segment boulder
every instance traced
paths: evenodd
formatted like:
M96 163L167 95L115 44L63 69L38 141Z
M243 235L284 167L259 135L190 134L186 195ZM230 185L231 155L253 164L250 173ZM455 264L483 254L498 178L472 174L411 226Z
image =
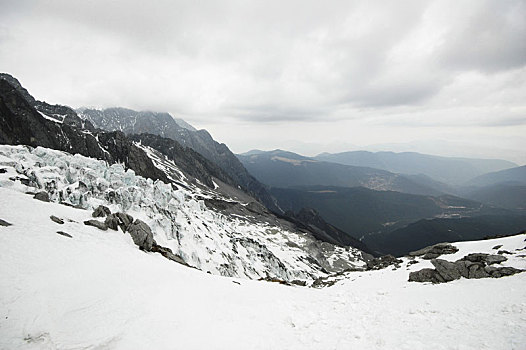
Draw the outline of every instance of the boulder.
M425 259L429 260L434 259L444 254L452 254L457 252L458 248L454 246L449 243L439 243L432 246L426 247L416 251L409 253L409 256L421 256Z
M52 221L58 224L64 224L64 220L61 219L53 215L51 215L50 218Z
M88 220L84 221L84 224L89 226L93 226L98 228L102 230L106 230L108 229L107 225L103 222L97 221L99 220L95 220L91 219L93 220Z
M454 262L450 262L442 259L432 259L431 262L435 268L437 272L442 278L444 282L448 282L461 278L461 273L457 266Z
M500 263L501 263L508 260L507 258L501 255L489 255L488 257L487 255L485 262L489 265Z
M48 202L50 201L49 194L47 192L43 191L36 193L33 198L41 201Z
M130 235L137 246L141 249L147 251L151 251L154 242L153 238L153 234L150 228L147 224L137 218L134 222L127 227L127 231Z
M111 212L109 208L105 206L101 205L100 205L93 211L92 216L93 217L104 217L110 214L111 214Z
M117 212L119 213L108 214L105 220L105 223L108 227L109 228L117 231L119 226L124 233L133 222L133 217L130 215L125 213Z
M434 269L429 268L425 268L418 271L411 272L409 275L409 281L412 282L423 282L440 283L445 282L441 275Z

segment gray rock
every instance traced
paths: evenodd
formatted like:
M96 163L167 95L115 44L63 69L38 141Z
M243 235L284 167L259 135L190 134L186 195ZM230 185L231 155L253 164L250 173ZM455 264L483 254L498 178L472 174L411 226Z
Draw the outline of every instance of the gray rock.
M496 264L507 260L506 258L498 255L491 255L483 253L472 253L454 262L450 262L442 259L434 259L430 261L436 269L424 269L410 273L409 277L409 281L439 283L452 281L462 277L470 279L488 278L489 277L497 278L505 276L509 276L524 271L511 267L500 267L490 266L490 264Z
M472 253L465 256L461 259L459 260L464 260L472 262L485 262L487 257L489 256L489 254L483 253Z
M514 275L515 274L523 272L524 270L517 269L512 267L499 267L501 268L490 267L493 269L490 274L492 278L497 278Z
M147 224L137 218L132 224L127 227L127 231L130 235L137 246L141 249L147 251L151 251L154 242L152 233L150 228Z
M105 222L106 226L111 229L114 230L118 230L119 225L120 221L117 215L115 214L110 214L106 217Z
M93 211L92 216L93 217L104 217L110 214L111 214L111 212L109 208L105 206L101 205L100 205Z
M166 258L173 261L186 266L190 266L183 260L181 256L174 254L171 249L166 247L160 246L154 241L152 247L151 252L154 252L159 253L165 257Z
M431 262L435 268L437 272L442 278L444 282L452 281L460 278L461 274L456 264L455 263L440 259L432 259Z
M489 255L488 257L487 255L485 262L489 265L500 263L501 263L508 260L507 258L501 255Z
M424 268L424 269L417 271L411 272L409 275L409 281L412 282L423 282L440 283L445 282L441 275L434 269L428 268Z
M84 221L84 224L89 226L93 226L98 228L102 230L106 230L108 229L107 225L103 222L97 221L99 220L95 220L91 219L93 220L88 220Z
M423 259L428 259L426 260L434 259L444 254L452 254L457 252L459 249L449 243L439 243L432 246L426 247L416 251L409 253L409 256L423 256Z
M57 231L57 234L61 235L66 237L73 238L71 235L65 232L61 231Z
M0 219L0 226L5 226L3 227L11 226L12 224L4 220Z
M51 214L50 219L53 221L58 224L64 224L64 220L61 219L53 215L52 216Z
M110 214L106 217L105 224L111 229L116 230L120 227L124 233L133 222L133 218L131 215L124 213L119 212L117 213Z
M398 259L391 255L387 255L377 258L370 259L367 263L367 269L370 270L377 270L385 268L391 265L394 265L395 267L399 267L402 262L402 260Z
M469 279L473 279L486 278L491 276L486 272L484 263L473 263L473 264L469 266L469 273L468 277Z
M36 193L33 198L41 201L48 202L50 201L49 194L47 192L43 191Z

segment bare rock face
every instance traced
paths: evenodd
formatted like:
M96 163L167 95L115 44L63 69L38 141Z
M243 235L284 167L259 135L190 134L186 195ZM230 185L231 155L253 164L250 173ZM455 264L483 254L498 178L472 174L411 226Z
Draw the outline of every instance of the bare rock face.
M108 207L101 205L100 205L93 211L92 216L93 217L105 217L111 213L110 209Z
M127 229L127 231L130 235L137 246L141 249L147 251L151 251L154 242L153 235L150 228L147 224L137 218Z

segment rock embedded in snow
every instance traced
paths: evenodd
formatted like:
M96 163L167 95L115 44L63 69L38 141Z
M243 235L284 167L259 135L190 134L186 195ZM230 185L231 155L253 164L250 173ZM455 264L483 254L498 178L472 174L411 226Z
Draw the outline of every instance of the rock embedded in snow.
M64 221L60 218L57 217L53 215L51 215L50 218L52 221L58 224L64 224Z
M99 220L95 220L91 219L93 220L88 220L84 221L84 224L89 226L93 226L105 231L106 229L107 231L108 227L104 222L97 221Z
M70 238L73 238L71 235L63 231L57 231L57 234Z
M109 208L103 205L100 205L93 211L92 216L93 217L105 217L110 214L111 214L111 212Z
M0 226L5 226L3 227L11 226L12 224L2 219L0 219Z
M490 265L502 262L507 260L502 260L503 257L496 255L491 255L483 253L472 253L454 262L450 262L442 259L432 259L431 262L436 269L427 268L417 271L411 272L409 276L409 281L418 282L426 282L439 283L448 282L459 279L462 277L469 279L489 278L490 277L497 278L522 272L524 271L510 267L496 267Z
M117 213L110 214L106 217L105 224L111 229L116 230L120 227L123 232L126 232L128 228L133 222L134 218L130 215L126 213L119 212Z
M152 247L151 252L159 253L160 254L166 258L173 261L186 266L190 266L178 255L174 254L172 250L169 248L161 246L155 243L155 241L154 240Z
M144 222L138 219L132 224L128 226L127 231L130 235L137 246L141 249L147 251L151 251L154 241L152 232L149 226Z
M371 260L367 261L367 266L368 270L379 270L387 267L391 265L393 265L396 267L400 267L400 265L403 261L394 257L394 256L390 255L386 255L378 258L369 259Z
M49 195L48 193L44 191L39 191L41 192L36 193L33 198L41 201L48 202L50 201Z
M459 249L449 243L439 243L434 245L426 247L416 251L409 253L409 256L421 256L425 259L428 260L437 258L442 255L447 254L455 254Z

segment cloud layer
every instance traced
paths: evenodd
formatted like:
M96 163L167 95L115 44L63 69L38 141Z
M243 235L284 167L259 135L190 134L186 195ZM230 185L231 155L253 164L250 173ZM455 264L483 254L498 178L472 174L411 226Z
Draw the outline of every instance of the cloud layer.
M16 76L39 98L75 106L124 106L132 108L167 111L208 128L236 144L234 124L263 129L269 141L278 133L274 128L293 123L300 133L310 134L322 124L333 125L334 132L319 137L332 142L345 139L342 129L353 128L375 131L375 125L405 127L408 138L416 138L422 127L458 128L450 137L461 129L472 139L492 128L498 137L504 137L503 127L526 127L526 3L522 1L330 1L175 1L161 0L150 2L132 0L94 1L0 1L0 69ZM360 132L359 143L367 143L365 136ZM378 142L374 132L369 137L372 142ZM390 133L377 131L384 138Z

